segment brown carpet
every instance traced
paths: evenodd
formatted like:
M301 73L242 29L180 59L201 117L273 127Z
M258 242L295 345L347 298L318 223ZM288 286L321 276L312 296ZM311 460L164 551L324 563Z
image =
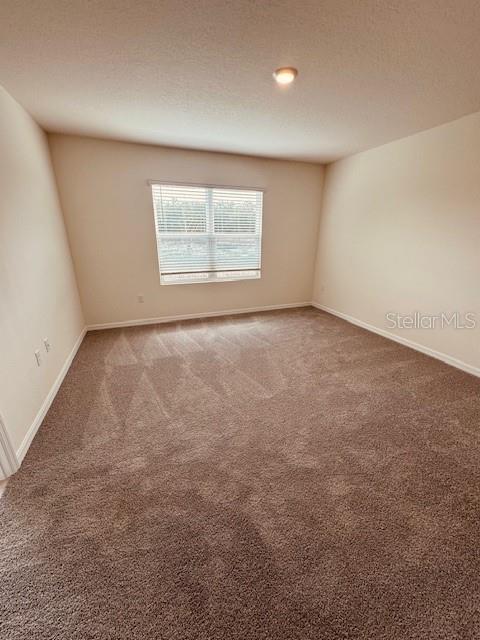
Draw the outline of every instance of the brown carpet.
M19 473L10 482L0 504L0 635L3 640L32 639L213 640L480 639L480 380L312 308L289 311L89 333Z

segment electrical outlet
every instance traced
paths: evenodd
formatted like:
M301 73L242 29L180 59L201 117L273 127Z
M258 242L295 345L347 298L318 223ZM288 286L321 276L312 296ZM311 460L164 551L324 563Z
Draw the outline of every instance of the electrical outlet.
M35 352L35 356L37 364L37 366L41 366L41 355L39 350L36 350Z
M44 342L45 349L48 354L49 350L50 352L51 346L50 342L48 338L44 338L43 342Z
M143 294L139 294L137 297L138 304L139 303L144 303L144 296Z

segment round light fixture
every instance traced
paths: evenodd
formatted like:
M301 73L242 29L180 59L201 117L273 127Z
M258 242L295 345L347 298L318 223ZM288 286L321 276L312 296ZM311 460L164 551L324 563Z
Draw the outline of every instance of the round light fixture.
M292 83L298 74L297 68L289 67L284 67L276 70L273 74L274 79L278 84L285 85Z

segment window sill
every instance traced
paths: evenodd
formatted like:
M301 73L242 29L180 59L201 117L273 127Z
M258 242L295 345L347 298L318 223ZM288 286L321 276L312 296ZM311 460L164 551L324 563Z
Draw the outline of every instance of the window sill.
M202 274L190 275L183 277L180 275L169 276L168 274L160 276L160 284L168 286L175 285L194 284L243 281L261 279L261 271L257 271L250 275L226 275L222 276L221 274Z

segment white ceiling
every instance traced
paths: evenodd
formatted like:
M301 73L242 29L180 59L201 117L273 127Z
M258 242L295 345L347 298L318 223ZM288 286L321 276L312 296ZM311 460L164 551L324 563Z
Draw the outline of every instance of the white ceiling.
M480 109L480 1L474 0L116 0L0 0L0 82L48 130L178 146L317 161L327 161L425 129ZM284 64L299 68L298 80L287 89L274 85L271 71Z

